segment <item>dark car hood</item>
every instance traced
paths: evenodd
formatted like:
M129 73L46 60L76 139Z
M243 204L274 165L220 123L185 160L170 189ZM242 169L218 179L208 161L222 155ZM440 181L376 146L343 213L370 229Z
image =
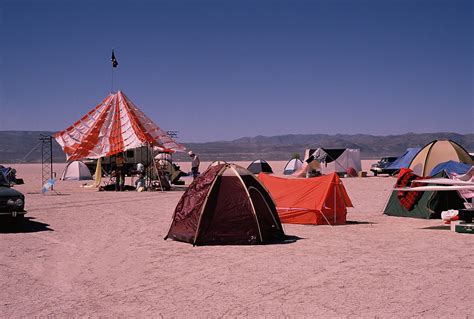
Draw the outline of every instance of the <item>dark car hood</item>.
M24 196L21 192L17 191L12 188L5 186L0 186L0 197L24 197Z

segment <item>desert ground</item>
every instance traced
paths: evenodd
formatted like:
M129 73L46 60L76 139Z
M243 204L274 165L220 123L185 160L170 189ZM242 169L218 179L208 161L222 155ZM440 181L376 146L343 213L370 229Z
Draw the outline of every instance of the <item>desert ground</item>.
M316 226L283 224L286 234L299 237L294 243L251 246L211 246L195 247L186 243L162 240L168 230L174 209L183 192L183 187L167 192L103 192L81 187L82 181L56 183L56 191L41 195L41 166L37 164L16 164L17 176L25 179L25 184L14 187L26 195L27 218L23 230L16 230L0 225L0 317L162 317L166 318L221 317L315 317L319 318L338 317L438 317L461 318L473 317L474 263L473 236L452 232L438 220L425 220L384 216L382 211L395 180L391 177L344 178L343 182L355 207L348 210L348 224L340 226ZM285 162L270 162L276 173L281 172ZM54 169L59 175L64 165L55 164ZM184 171L189 171L189 163L180 163ZM363 161L364 169L368 171L371 161ZM206 168L209 163L202 163L200 168Z

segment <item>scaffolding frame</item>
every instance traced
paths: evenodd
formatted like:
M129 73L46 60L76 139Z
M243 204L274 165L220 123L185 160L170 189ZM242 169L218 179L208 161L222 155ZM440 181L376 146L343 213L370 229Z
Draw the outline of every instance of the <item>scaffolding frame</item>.
M41 148L42 158L41 162L42 172L42 186L46 184L49 180L54 178L53 165L53 161L52 140L52 136L46 135L41 134L39 139L41 142ZM52 191L54 186L51 186Z

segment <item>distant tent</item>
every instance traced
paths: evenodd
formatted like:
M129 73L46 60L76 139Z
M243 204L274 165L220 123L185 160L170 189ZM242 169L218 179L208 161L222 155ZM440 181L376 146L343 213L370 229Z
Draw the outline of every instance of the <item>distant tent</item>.
M254 175L244 168L233 164L221 164L209 168L201 175L193 181L181 198L174 212L171 226L165 239L169 238L198 245L249 244L261 244L284 240L285 236L272 198Z
M65 153L68 161L77 160L87 158L98 158L108 156L147 145L167 151L183 151L186 149L170 137L167 132L161 129L136 106L133 103L121 90L116 93L111 93L99 104L71 126L64 130L55 134L54 137Z
M321 164L316 160L312 160L309 164L306 160L300 169L291 174L294 177L312 177L316 176L321 175Z
M302 168L303 164L303 163L300 159L296 158L292 158L294 159L290 159L285 166L283 172L284 175L290 175Z
M331 174L319 177L307 178L303 179L297 178L283 178L265 174L259 174L258 177L269 191L276 204L279 216L282 223L304 224L312 224L316 225L329 224L345 224L347 211L347 207L353 207L350 199L343 185L341 180L335 172Z
M400 191L393 190L384 210L384 214L391 216L407 217L427 219L441 219L441 212L450 209L460 209L464 208L464 200L459 195L457 191L426 191L422 192L421 196L413 206L411 210L409 210L400 203L399 194L401 195ZM448 177L443 171L432 177Z
M428 176L434 167L439 164L451 160L457 162L462 162L473 165L473 162L469 154L462 146L451 140L434 140L421 149L412 160L409 167L416 175L423 176Z
M355 169L357 173L358 172L362 171L362 166L360 158L360 149L337 149L320 148L316 149L305 149L305 156L304 160L306 161L310 156L314 156L316 160L320 162L323 175L335 172L338 173L346 173L347 169L351 167Z
M89 169L83 162L79 161L73 161L68 163L63 172L61 178L61 180L91 180L93 179L91 173Z
M259 159L260 160L255 160L247 167L247 171L248 170L254 174L258 174L262 172L265 173L273 173L273 171L271 167L265 160Z
M399 170L402 168L408 168L410 164L410 163L415 156L421 149L422 148L417 147L415 148L407 148L406 152L389 165L386 169L395 170Z
M459 175L461 175L465 174L471 169L472 165L464 163L461 163L450 160L451 161L444 162L437 165L431 170L430 175L433 176L439 174L439 173L444 171L448 174L455 173Z

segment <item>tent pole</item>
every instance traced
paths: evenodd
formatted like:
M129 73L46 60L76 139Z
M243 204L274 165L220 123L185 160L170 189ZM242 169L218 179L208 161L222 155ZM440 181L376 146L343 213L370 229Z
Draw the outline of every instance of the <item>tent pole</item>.
M338 185L334 184L334 225L336 225L336 207L337 203L336 199L337 193L337 186Z
M150 161L149 146L148 140L145 144L146 152L147 174L147 181L146 185L147 191L152 191L152 179L151 175L152 173L152 169Z

